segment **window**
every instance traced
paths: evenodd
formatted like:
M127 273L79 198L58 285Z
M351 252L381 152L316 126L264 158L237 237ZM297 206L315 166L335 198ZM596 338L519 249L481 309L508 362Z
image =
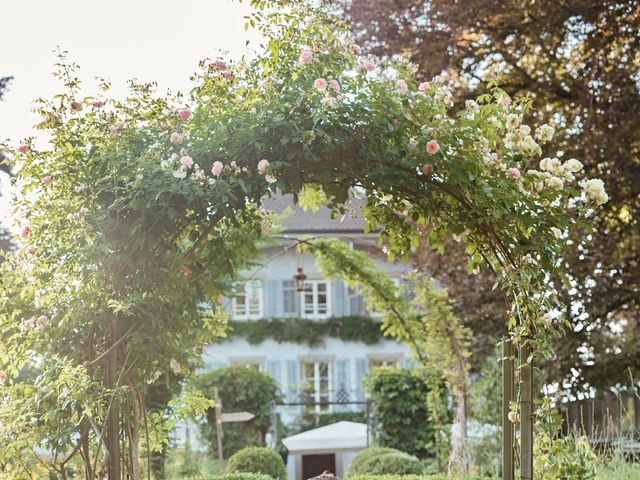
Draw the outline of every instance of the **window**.
M295 282L292 280L283 280L283 312L286 314L297 314L296 303L296 297Z
M254 280L244 283L237 283L235 287L235 295L232 302L233 314L233 319L258 319L263 317L263 284L261 280Z
M383 354L375 355L376 354L368 356L369 368L387 366L398 367L400 363L402 356L401 354Z
M263 370L262 366L264 362L264 357L229 357L229 363L232 365L240 365L260 371Z
M328 282L322 281L312 280L305 282L305 291L301 292L302 317L306 318L318 319L330 317L330 295Z
M330 410L330 405L326 403L331 401L331 392L330 387L332 383L331 364L327 361L304 361L301 369L302 377L302 391L306 398L306 401L316 403L308 408L310 408L317 413L326 412Z

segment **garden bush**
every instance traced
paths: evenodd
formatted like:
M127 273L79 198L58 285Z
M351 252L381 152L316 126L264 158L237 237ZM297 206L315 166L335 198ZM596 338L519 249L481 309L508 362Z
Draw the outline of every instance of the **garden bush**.
M355 455L350 464L348 470L348 476L360 475L364 473L361 470L362 465L372 458L382 455L393 453L404 453L399 450L393 448L383 447L370 447L359 452Z
M425 473L425 467L419 459L413 456L403 452L394 452L374 456L363 462L358 469L358 473L362 475L419 475Z
M253 447L248 447L240 450L231 456L227 464L226 473L233 473L242 472L268 475L276 480L286 480L287 476L285 465L280 455L275 451L269 448Z
M268 475L264 474L249 473L243 472L238 473L230 473L222 475L199 475L186 477L182 477L175 480L275 480Z
M348 476L349 480L491 480L493 477L471 476L448 476L443 474L433 475L416 475L418 474L400 475L386 474L384 475L364 475Z

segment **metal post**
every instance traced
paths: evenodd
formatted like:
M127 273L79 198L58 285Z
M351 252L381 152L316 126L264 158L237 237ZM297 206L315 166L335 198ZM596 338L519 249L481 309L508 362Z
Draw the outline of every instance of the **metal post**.
M502 393L502 415L503 437L502 456L503 460L502 464L503 470L503 480L514 480L515 473L514 466L514 423L509 420L510 404L514 398L514 376L513 345L511 339L504 337L502 344L502 374L503 378Z
M521 480L533 480L533 395L532 374L533 372L532 363L528 361L531 351L531 347L526 341L520 348L520 353L519 357L520 365L520 431L521 443L520 476Z
M222 440L223 436L221 408L222 408L219 396L219 392L217 387L214 387L215 415L216 426L217 444L219 466L220 474L223 475L224 473L224 464L223 447Z

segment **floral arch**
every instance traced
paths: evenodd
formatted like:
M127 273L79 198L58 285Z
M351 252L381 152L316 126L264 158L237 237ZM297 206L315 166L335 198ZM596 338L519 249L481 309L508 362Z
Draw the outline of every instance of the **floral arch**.
M550 336L561 332L564 325L552 283L563 280L562 255L574 232L588 228L581 219L607 199L600 180L581 180L582 191L575 186L582 165L576 160L541 159L541 146L553 133L551 126L532 131L523 121L527 99L514 102L498 88L456 109L444 78L417 84L414 66L401 59L383 63L362 55L342 25L320 12L292 10L286 12L256 12L251 20L267 39L263 54L231 64L219 59L203 61L189 98L156 96L150 85L132 85L132 96L122 101L107 99L108 83L98 96L81 98L73 66L61 59L59 73L67 92L38 106L53 148L38 151L28 140L17 149L16 209L22 221L22 247L3 265L0 326L5 342L0 348L1 389L5 398L0 421L0 461L18 478L24 475L23 453L38 445L56 453L50 468L60 473L79 458L86 478L97 478L102 469L110 479L139 478L138 444L151 448L162 438L163 423L145 410L145 392L159 377L174 376L199 357L201 347L224 330L224 314L218 309L203 311L197 306L224 293L229 279L255 257L256 245L274 219L260 208L260 199L274 191L324 195L338 211L354 187L367 197L366 216L371 225L379 224L390 255L407 256L418 241L417 224L428 228L430 245L441 250L447 237L456 236L467 244L468 270L491 268L510 308L508 333L515 343L538 355L548 353ZM16 375L35 357L41 365L38 381L27 387ZM206 399L189 391L174 410L208 408ZM522 433L531 432L531 412L523 412ZM529 368L532 354L525 354L522 368Z

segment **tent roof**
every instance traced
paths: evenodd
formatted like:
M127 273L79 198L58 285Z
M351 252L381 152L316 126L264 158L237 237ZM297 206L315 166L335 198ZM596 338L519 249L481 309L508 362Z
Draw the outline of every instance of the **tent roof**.
M336 423L321 427L284 438L283 443L290 452L305 452L327 450L362 449L367 448L367 425L363 423L359 423L346 421L341 421Z

